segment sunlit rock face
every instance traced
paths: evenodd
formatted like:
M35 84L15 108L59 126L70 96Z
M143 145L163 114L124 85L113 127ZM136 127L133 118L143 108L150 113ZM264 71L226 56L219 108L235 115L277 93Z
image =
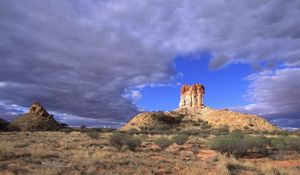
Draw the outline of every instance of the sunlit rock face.
M205 89L203 85L199 84L195 84L190 86L188 85L183 85L181 88L180 101L179 108L185 108L183 107L194 108L202 108L204 107L204 103L203 99L205 91Z
M29 113L34 114L35 114L42 117L43 116L49 116L49 113L37 102L34 103L34 105L33 103L29 109Z

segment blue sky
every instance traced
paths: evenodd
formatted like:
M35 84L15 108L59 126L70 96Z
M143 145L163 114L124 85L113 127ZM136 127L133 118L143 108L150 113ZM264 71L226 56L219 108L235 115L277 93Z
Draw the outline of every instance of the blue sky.
M180 95L180 85L187 84L189 85L197 83L203 84L206 88L205 101L205 105L215 108L229 108L235 106L245 105L250 102L246 100L244 96L250 83L243 78L255 71L249 64L243 64L239 63L230 65L220 69L214 70L210 70L208 66L211 55L206 53L206 54L178 56L173 64L178 75L171 84L167 84L164 86L153 87L149 86L141 90L142 98L137 101L137 105L147 110L153 111L162 110L172 110L178 107Z

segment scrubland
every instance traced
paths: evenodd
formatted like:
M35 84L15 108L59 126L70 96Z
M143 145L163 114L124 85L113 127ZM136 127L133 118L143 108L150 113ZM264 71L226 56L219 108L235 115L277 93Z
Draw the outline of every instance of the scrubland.
M202 174L233 175L237 174L248 175L254 174L267 175L300 174L300 140L296 133L272 134L266 133L244 134L239 131L228 133L222 133L207 135L198 134L158 133L136 133L132 132L120 133L113 131L106 132L92 129L86 129L82 130L71 130L47 132L0 132L0 174L28 174L45 175L72 174L84 175L103 174L114 175L118 174L157 175L167 174L192 175Z

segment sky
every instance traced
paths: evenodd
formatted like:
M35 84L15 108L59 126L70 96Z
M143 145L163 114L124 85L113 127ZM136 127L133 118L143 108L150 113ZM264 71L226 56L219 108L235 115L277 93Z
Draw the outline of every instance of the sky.
M205 105L219 109L226 108L236 111L257 114L282 127L289 128L300 128L300 47L300 1L296 0L285 1L279 0L228 1L220 0L207 1L203 0L130 0L126 1L68 0L59 1L47 0L11 0L0 2L0 117L9 120L26 111L33 102L38 101L61 122L74 126L86 125L90 127L119 127L139 112L144 111L171 110L178 107L180 85L185 84L201 83L206 87Z

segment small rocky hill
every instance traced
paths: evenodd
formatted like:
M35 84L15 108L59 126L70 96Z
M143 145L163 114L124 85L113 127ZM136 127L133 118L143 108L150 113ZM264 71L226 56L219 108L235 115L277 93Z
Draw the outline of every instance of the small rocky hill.
M141 130L201 130L211 128L222 128L226 127L230 130L239 129L243 130L266 131L271 131L279 129L260 116L249 114L240 113L227 110L218 110L207 107L203 104L204 89L203 85L196 84L192 86L184 85L181 90L181 95L179 108L175 110L167 112L145 112L141 113L136 116L121 128L119 130L130 130L132 129Z
M246 114L225 110L218 110L205 107L201 109L180 108L173 111L167 112L145 112L141 113L136 116L121 128L120 130L129 130L133 129L140 130L168 130L166 129L175 130L201 130L211 128L220 128L227 127L231 130L238 129L244 130L265 131L271 131L279 129L268 122L268 121L256 115Z
M56 121L53 117L53 115L51 115L38 103L34 103L29 109L28 113L22 115L11 122L10 125L11 128L15 128L16 130L27 131L41 131L52 130L56 130L64 128L64 126Z

